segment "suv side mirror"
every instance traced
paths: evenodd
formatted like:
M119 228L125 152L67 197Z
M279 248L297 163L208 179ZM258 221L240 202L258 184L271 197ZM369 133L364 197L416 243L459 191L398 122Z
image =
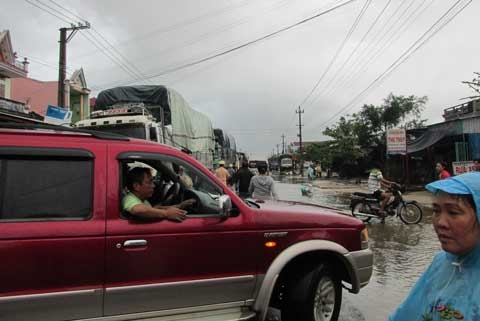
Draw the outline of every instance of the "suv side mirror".
M231 208L232 210L232 205L230 197L227 195L221 195L219 198L219 206L220 210L219 213L221 217L221 218L226 219L230 216Z

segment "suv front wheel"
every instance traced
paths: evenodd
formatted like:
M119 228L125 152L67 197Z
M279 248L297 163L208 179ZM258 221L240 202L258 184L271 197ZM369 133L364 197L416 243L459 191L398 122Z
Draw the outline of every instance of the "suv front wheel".
M287 284L285 303L282 309L282 321L336 321L339 315L342 297L341 281L335 274L329 265L321 264L320 266L316 266L301 270L293 274Z

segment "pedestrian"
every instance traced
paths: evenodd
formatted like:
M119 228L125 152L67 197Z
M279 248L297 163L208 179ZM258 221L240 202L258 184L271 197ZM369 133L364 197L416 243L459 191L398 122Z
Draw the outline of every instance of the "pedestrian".
M480 172L470 172L431 183L426 186L427 190L433 193L433 212L432 221L434 229L441 244L442 249L434 258L431 264L415 284L406 299L388 319L390 321L480 320L480 228L479 224L480 216Z
M446 166L447 168L447 163L443 161L441 161L436 164L436 170L438 174L438 179L440 180L445 179L451 177L451 174L447 171Z
M233 175L231 180L233 185L237 184L238 186L238 194L241 198L245 198L250 197L249 187L251 179L254 175L253 174L248 167L248 161L243 161L242 164L241 168Z
M480 171L480 163L478 159L476 159L472 162L474 163L473 166L473 171Z
M310 164L307 170L308 181L309 179L310 181L315 179L316 175L315 176L315 171L313 163L311 164Z
M231 189L235 190L234 187L235 184L232 182L232 178L236 171L234 167L233 163L229 163L227 170L229 174L229 179L227 179L227 182Z
M252 194L253 198L265 200L266 199L277 199L277 194L276 194L274 181L271 176L266 175L267 169L265 166L258 166L258 172L259 174L251 178L249 188L249 192Z
M229 172L224 168L225 162L224 160L220 160L219 162L219 166L215 171L215 175L225 184L227 184L227 182L230 176Z
M320 178L322 177L322 171L321 164L319 163L317 163L315 169L316 176Z

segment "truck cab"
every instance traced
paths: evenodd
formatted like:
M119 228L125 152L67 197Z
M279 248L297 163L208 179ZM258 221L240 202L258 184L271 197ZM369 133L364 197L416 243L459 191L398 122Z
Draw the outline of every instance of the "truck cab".
M113 109L101 110L92 112L89 119L78 121L74 126L78 128L115 133L138 139L144 139L150 141L161 143L164 143L165 140L162 132L161 123L157 122L147 108L139 105L136 106L131 104Z

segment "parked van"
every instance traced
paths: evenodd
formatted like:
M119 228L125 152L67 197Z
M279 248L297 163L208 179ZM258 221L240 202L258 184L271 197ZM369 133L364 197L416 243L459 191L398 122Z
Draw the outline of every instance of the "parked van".
M0 258L0 320L202 320L215 316L215 320L265 320L269 306L280 310L284 321L313 320L320 314L330 320L337 320L341 306L342 284L351 292L356 293L368 283L372 273L373 255L368 246L368 235L363 222L334 210L311 205L267 201L261 204L241 199L198 161L179 150L166 145L112 134L44 125L0 124ZM197 202L189 208L187 218L182 222L136 218L122 211L121 201L126 192L126 176L135 165L153 169L155 188L150 202L171 205L192 197ZM179 176L179 167L191 178L191 187L187 186Z

